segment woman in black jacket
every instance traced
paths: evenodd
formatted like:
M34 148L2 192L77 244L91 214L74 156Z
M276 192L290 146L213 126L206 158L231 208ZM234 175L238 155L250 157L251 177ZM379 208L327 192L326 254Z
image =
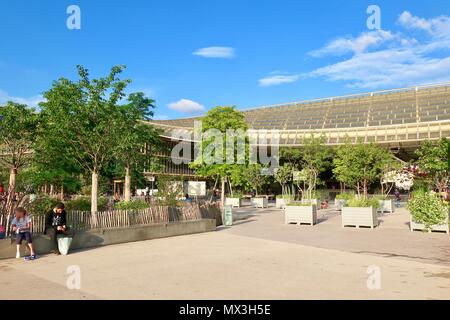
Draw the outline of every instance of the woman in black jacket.
M46 217L46 225L45 234L49 235L52 241L53 245L53 250L52 252L58 255L60 254L58 247L57 236L60 234L66 234L67 230L68 230L66 217L65 206L63 203L58 203L55 208L49 211Z

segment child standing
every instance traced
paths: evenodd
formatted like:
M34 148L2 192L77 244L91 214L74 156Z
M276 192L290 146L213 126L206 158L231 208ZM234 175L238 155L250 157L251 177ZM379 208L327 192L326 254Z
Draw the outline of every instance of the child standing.
M16 234L16 247L17 251L16 254L16 258L20 258L20 246L23 240L26 240L30 250L31 255L29 257L25 257L25 260L32 260L36 259L36 256L32 242L31 227L32 222L31 221L31 216L28 215L26 210L22 207L15 208L15 215L11 223L12 227L12 231Z

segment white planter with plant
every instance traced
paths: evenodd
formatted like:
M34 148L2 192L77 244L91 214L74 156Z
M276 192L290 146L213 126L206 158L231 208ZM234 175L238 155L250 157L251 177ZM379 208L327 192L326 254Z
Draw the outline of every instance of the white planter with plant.
M253 207L258 208L267 208L268 206L268 201L267 197L255 197L251 199L251 203Z
M407 206L411 214L410 225L411 231L417 230L421 230L430 232L435 231L441 231L449 233L449 205L436 194L431 192L420 191L413 193L413 198L409 201Z
M238 208L242 206L242 198L238 197L227 197L225 200L225 205L231 205L233 207L238 207Z
M290 202L292 203L287 204L285 210L285 223L287 224L291 223L295 223L299 225L302 224L308 224L313 225L317 223L317 205L307 205L300 203Z
M369 227L372 229L378 226L378 213L377 215L378 200L374 199L361 199L355 198L348 201L346 205L342 209L341 220L342 218L342 227L351 226L358 227Z
M301 199L301 203L304 204L318 205L319 201L318 199Z
M394 202L392 199L379 199L379 205L378 212L384 213L385 212L390 213L394 213L395 209Z

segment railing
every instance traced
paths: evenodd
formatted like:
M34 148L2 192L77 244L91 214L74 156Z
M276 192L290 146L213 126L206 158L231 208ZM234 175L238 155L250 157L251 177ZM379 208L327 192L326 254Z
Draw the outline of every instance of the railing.
M192 221L204 219L217 219L220 215L220 208L218 203L204 202L206 203L187 203L181 207L155 206L146 209L134 210L114 210L98 212L94 214L84 211L71 211L67 212L67 224L72 230L79 231L102 228L101 229L119 228L162 223L170 223L184 221ZM45 231L46 223L44 215L32 215L32 232L35 234L41 234ZM10 228L7 226L6 237L10 236ZM7 219L2 219L6 222Z

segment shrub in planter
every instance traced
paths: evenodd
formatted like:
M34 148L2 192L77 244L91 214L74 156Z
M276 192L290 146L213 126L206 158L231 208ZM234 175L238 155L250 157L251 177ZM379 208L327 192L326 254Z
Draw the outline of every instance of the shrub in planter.
M436 193L424 191L421 190L413 193L413 198L408 202L407 207L411 214L411 229L424 229L429 231L434 230L440 230L449 232L448 222L449 220L449 205L439 197Z
M371 198L367 199L363 198L355 197L349 200L348 200L342 209L342 214L341 218L343 227L348 226L354 226L359 228L361 226L373 228L378 226L378 222L377 209L379 205L378 200Z
M285 223L287 224L291 223L302 224L308 224L313 225L317 223L317 206L314 204L308 204L304 202L291 202L286 205L285 212Z
M114 207L118 210L138 210L145 209L149 208L149 204L144 201L137 200L133 200L127 202L123 201L116 203Z
M268 201L267 197L259 196L257 197L253 197L251 200L252 206L258 208L263 208L268 207Z
M243 194L241 193L234 193L226 197L225 201L225 205L230 205L234 207L241 207L242 205Z

